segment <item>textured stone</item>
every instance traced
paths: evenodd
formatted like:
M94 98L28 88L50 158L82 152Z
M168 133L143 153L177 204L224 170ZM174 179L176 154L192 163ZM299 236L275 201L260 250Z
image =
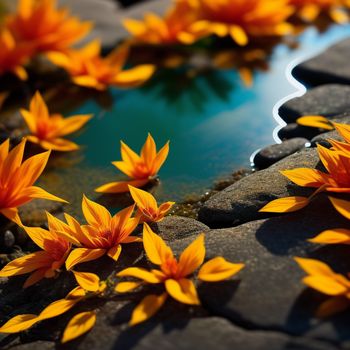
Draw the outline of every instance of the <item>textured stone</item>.
M302 126L297 124L298 123L290 123L278 130L278 137L282 140L286 140L294 138L298 138L300 137L305 138L308 140L310 140L319 134L323 132L321 129Z
M34 199L34 200L25 205L20 208L20 213L21 219L24 224L28 226L41 226L46 224L47 220L45 211L55 214L62 212L63 208L63 204L59 202L45 200L43 199Z
M266 217L267 213L260 213L257 211L270 201L274 199L291 195L309 195L312 190L307 188L303 188L293 184L287 180L284 176L279 173L280 170L291 169L299 167L308 167L313 168L318 165L319 161L316 149L305 149L286 158L275 164L267 169L259 171L242 179L220 192L211 197L201 208L199 212L199 220L211 227L228 227L240 224L249 221Z
M346 84L350 84L350 64L349 60L350 52L350 38L343 41L332 46L327 50L321 54L298 65L293 69L292 73L297 80L304 82L310 85L314 85L334 83Z
M307 288L300 281L305 274L292 258L296 256L316 258L325 262L341 273L347 273L350 268L350 262L347 258L350 249L346 246L333 246L321 247L307 242L306 239L314 237L323 230L338 227L349 227L349 222L338 214L333 208L326 197L319 197L306 208L301 211L270 219L251 222L234 228L209 231L206 236L207 259L220 255L233 262L242 262L247 265L234 280L212 284L203 284L199 289L199 294L205 308L212 313L229 319L234 323L250 329L263 329L274 330L296 335L322 339L333 342L349 341L350 333L347 326L350 320L349 312L334 316L327 321L316 320L312 317L316 309L326 297L317 292ZM190 243L190 238L173 244L179 252Z
M340 113L350 112L350 101L349 97L350 93L350 86L342 85L330 84L321 86L308 90L303 96L291 99L281 106L279 110L279 114L283 120L284 120L288 123L294 122L299 117L307 115L322 115L326 117L338 116Z
M193 219L184 217L176 216L166 216L164 220L158 223L152 223L151 226L154 231L166 240L170 241L187 237L187 236L196 235L203 232L207 232L209 229L209 227L202 223Z
M294 138L283 142L279 144L274 144L266 147L260 150L255 156L253 161L256 166L261 169L265 168L290 155L304 148L308 140L304 138Z

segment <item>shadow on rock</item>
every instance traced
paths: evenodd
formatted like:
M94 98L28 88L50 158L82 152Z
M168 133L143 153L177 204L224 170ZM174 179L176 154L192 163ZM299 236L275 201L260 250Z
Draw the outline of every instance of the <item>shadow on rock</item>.
M286 255L293 252L297 247L304 246L309 246L306 240L314 237L318 234L327 229L342 227L349 227L349 221L336 212L325 195L322 195L318 197L305 208L294 213L286 213L281 216L269 219L262 224L258 229L256 233L256 239L267 249L275 255Z

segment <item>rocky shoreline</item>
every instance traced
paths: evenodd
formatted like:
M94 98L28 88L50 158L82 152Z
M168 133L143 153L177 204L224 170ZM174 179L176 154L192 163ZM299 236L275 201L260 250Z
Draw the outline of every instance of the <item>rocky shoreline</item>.
M83 310L93 306L98 309L97 323L91 332L66 345L59 345L59 336L71 313L44 322L19 335L12 336L0 335L0 347L4 349L23 350L40 349L122 349L144 350L156 347L166 350L205 349L271 350L294 349L303 350L350 349L349 313L345 312L325 321L313 318L314 311L323 299L321 295L306 288L301 282L303 273L293 260L293 256L319 258L335 267L336 272L349 272L350 264L347 246L320 247L307 243L307 239L328 228L349 227L349 222L337 213L325 197L311 203L307 208L295 213L280 216L257 212L272 199L293 195L309 195L312 190L294 185L278 172L282 170L304 167L323 169L314 146L319 142L327 146L327 137L338 138L335 133L298 126L294 121L300 116L311 114L325 116L330 119L344 123L350 123L350 64L347 58L350 52L350 40L345 40L318 56L295 67L293 74L300 81L310 87L306 93L283 104L278 112L287 125L278 133L284 142L266 147L256 157L256 161L262 169L248 175L244 172L214 190L215 194L202 198L196 208L191 207L192 216L198 211L198 219L171 215L152 227L179 253L198 233L205 232L208 258L220 255L233 262L244 262L246 266L239 279L214 284L203 284L199 291L203 306L192 308L171 302L156 316L146 323L130 329L127 324L131 311L143 293L136 293L124 296L107 295L99 300L92 300L77 308ZM65 295L72 285L74 279L68 274L55 281L45 280L37 287L21 290L23 278L0 279L0 322L15 314L38 311L50 302ZM2 263L21 254L17 245L31 249L30 243L24 241L23 232L11 224L1 227L3 233L0 258ZM46 220L41 214L45 209L59 217L63 211L63 206L35 201L22 210L21 216L25 224L42 225ZM140 250L133 248L126 248L117 270L136 262L142 266L146 261ZM99 276L113 280L116 270L106 257L98 268ZM146 5L141 5L136 11L143 12ZM97 266L91 266L91 271L97 270Z

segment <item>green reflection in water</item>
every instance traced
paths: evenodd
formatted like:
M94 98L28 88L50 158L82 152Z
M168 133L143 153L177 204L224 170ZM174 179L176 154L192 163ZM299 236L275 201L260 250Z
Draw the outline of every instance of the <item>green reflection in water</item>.
M139 151L147 135L151 131L159 148L169 139L171 141L169 157L160 172L161 184L154 190L159 200L180 200L189 194L202 192L211 185L213 181L241 167L249 167L249 157L253 151L268 144L274 143L272 132L277 125L272 115L272 108L280 99L294 92L295 88L288 81L285 74L287 66L295 59L309 55L316 54L329 45L350 35L350 26L334 26L321 36L314 29L309 29L302 35L299 49L291 50L282 44L277 47L270 63L269 72L256 74L253 88L247 88L242 84L236 71L213 71L199 77L183 76L180 71L163 72L146 87L128 91L112 90L113 103L110 109L104 109L91 99L70 114L94 113L95 117L89 124L74 140L82 146L81 151L75 154L61 156L53 161L53 172L49 171L42 181L46 189L69 200L72 205L71 211L80 215L80 206L81 194L84 193L96 199L99 195L93 192L94 188L105 183L123 178L122 174L111 165L111 161L120 159L119 140L123 140L132 148ZM104 197L106 203L114 208L129 203L122 196ZM120 203L112 198L123 199Z

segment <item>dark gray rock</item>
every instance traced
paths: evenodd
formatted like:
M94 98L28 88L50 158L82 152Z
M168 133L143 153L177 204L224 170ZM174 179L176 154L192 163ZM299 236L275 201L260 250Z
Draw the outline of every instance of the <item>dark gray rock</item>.
M196 220L189 218L177 216L167 216L160 222L151 224L151 228L158 234L166 240L171 241L184 238L188 236L196 235L197 234L208 231L209 227L202 223Z
M252 222L233 228L209 231L206 236L207 259L220 255L233 262L246 264L245 268L233 280L214 284L206 283L199 288L199 294L205 308L214 314L230 319L233 323L249 329L260 329L280 331L290 334L322 339L332 342L350 341L350 333L347 326L350 320L350 313L346 312L333 317L326 321L317 320L313 316L316 309L325 298L319 293L307 288L302 284L301 279L305 275L292 258L296 256L316 258L325 262L341 273L347 273L350 268L350 262L347 258L350 249L346 246L332 246L322 247L305 242L307 238L312 238L325 229L340 227L349 227L349 222L338 214L332 207L327 198L318 197L311 205L301 211L274 218ZM192 240L186 239L180 242L173 243L179 253Z
M52 350L56 348L55 344L54 342L44 341L38 341L37 342L22 344L20 344L13 346L7 349L16 350Z
M1 234L0 241L0 247L6 249L12 248L15 243L15 237L13 233L9 230L7 230Z
M304 138L294 138L289 140L285 141L280 144L276 144L268 146L260 150L255 156L253 162L258 168L263 169L270 166L280 160L304 148L308 140Z
M332 84L328 84L308 90L303 96L291 99L281 106L279 110L279 114L283 120L284 120L288 123L295 122L296 119L302 116L309 115L321 115L327 117L337 116L342 113L350 112L350 101L349 97L350 91L350 86Z
M333 83L342 84L350 84L350 63L348 59L350 55L350 39L347 39L337 44L332 46L327 50L321 54L298 65L293 69L292 73L295 78L310 85L316 85Z
M312 189L300 187L291 183L283 175L279 173L280 170L291 169L301 167L306 167L313 168L318 165L319 161L316 149L306 149L288 157L273 165L267 169L259 171L242 179L220 192L216 194L203 204L199 211L199 220L211 227L231 227L246 222L267 217L267 213L260 213L257 211L270 201L275 199L292 195L308 195L312 193Z
M278 130L278 137L282 140L286 140L298 137L307 138L305 139L310 140L321 133L325 131L324 130L316 128L307 127L300 125L296 123L290 123Z
M42 226L46 224L47 220L45 210L55 215L63 211L63 204L59 202L45 200L43 199L34 199L34 200L26 204L19 208L20 216L23 223L28 226Z

